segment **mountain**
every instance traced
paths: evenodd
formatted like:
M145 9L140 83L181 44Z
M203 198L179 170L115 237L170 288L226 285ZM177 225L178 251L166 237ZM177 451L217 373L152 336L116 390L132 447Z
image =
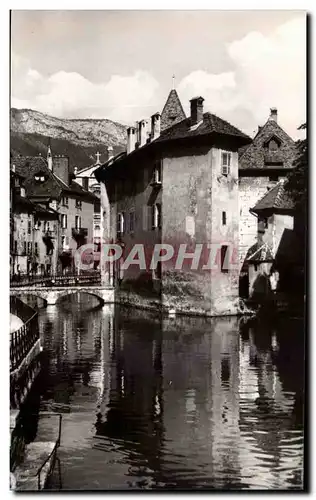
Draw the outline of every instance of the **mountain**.
M107 119L61 119L30 109L21 109L11 108L10 132L11 142L10 147L12 154L33 155L40 154L46 156L48 143L50 143L53 155L68 155L73 166L77 166L79 170L95 162L97 150L101 153L101 162L107 160L107 146L113 146L114 155L124 150L126 142L126 126Z

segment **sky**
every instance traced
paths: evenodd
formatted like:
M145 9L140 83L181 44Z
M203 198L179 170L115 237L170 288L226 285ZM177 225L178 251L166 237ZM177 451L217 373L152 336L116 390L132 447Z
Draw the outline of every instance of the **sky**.
M175 75L175 86L187 115L189 115L189 100L196 95L204 96L204 109L222 117L252 136L268 118L271 107L277 107L279 124L294 138L300 137L297 127L306 120L306 14L302 11L107 11L12 11L11 22L11 107L30 108L61 118L106 118L126 124L145 118L162 109L173 84L172 76Z

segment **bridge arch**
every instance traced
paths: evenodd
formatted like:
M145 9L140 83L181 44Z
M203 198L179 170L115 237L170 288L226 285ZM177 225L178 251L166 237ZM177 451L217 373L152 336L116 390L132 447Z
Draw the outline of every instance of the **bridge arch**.
M16 292L11 290L10 293L11 296L17 296L23 300L23 298L28 298L40 299L42 300L44 304L43 305L45 308L47 305L47 298L43 293L38 290L30 291L25 291L22 289L20 289L20 290Z
M76 294L81 293L87 294L94 297L98 299L101 306L102 304L102 307L105 303L102 294L98 293L98 291L96 290L82 289L77 289L73 288L71 289L67 289L62 291L58 291L58 294L56 298L56 303L57 303L63 298L67 296Z

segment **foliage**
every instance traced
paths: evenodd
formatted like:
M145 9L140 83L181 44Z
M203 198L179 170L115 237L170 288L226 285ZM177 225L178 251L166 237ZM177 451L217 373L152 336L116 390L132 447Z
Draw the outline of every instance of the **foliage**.
M297 214L300 215L306 216L308 189L308 147L307 138L300 140L298 140L296 144L297 154L294 164L294 169L288 177L288 181L285 188L290 195L294 202ZM306 130L306 124L302 124L299 128L301 130Z

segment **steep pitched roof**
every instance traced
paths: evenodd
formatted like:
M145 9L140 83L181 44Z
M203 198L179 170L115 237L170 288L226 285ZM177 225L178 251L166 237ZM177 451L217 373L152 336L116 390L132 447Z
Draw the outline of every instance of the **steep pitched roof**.
M290 210L294 208L294 203L290 196L285 189L285 182L282 181L277 184L264 195L250 211L257 213L266 210L272 210L270 211L279 210Z
M266 262L273 261L274 258L272 250L268 243L256 242L248 251L246 257L246 261L251 262Z
M92 202L96 201L97 197L83 188L76 182L72 181L69 186L64 182L48 168L47 160L40 156L18 156L12 158L11 162L15 166L17 174L24 176L25 180L24 184L26 189L27 195L32 198L48 198L59 199L63 193L68 194L75 194L83 196ZM35 183L34 176L38 173L44 173L46 177L46 181L42 183Z
M250 142L251 138L228 122L208 112L203 114L203 122L196 128L191 131L191 125L190 118L187 118L163 131L159 137L155 142L159 142L167 140L194 137L194 136L207 135L213 133L238 137Z
M166 102L163 109L161 116L161 131L163 131L169 127L181 121L186 118L181 102L177 93L175 89L170 91L170 92Z
M260 127L250 146L239 148L239 170L273 168L284 168L286 169L293 168L293 163L296 154L295 143L291 138L280 126L275 120L269 119L264 126ZM280 146L275 153L270 153L265 146L266 142L274 137L280 142Z
M28 196L48 196L52 198L59 198L62 192L65 188L64 183L58 179L48 167L47 162L42 156L18 156L13 158L11 163L15 165L16 172L25 177L25 186ZM43 183L36 183L34 180L34 176L40 172L45 174L47 180Z

